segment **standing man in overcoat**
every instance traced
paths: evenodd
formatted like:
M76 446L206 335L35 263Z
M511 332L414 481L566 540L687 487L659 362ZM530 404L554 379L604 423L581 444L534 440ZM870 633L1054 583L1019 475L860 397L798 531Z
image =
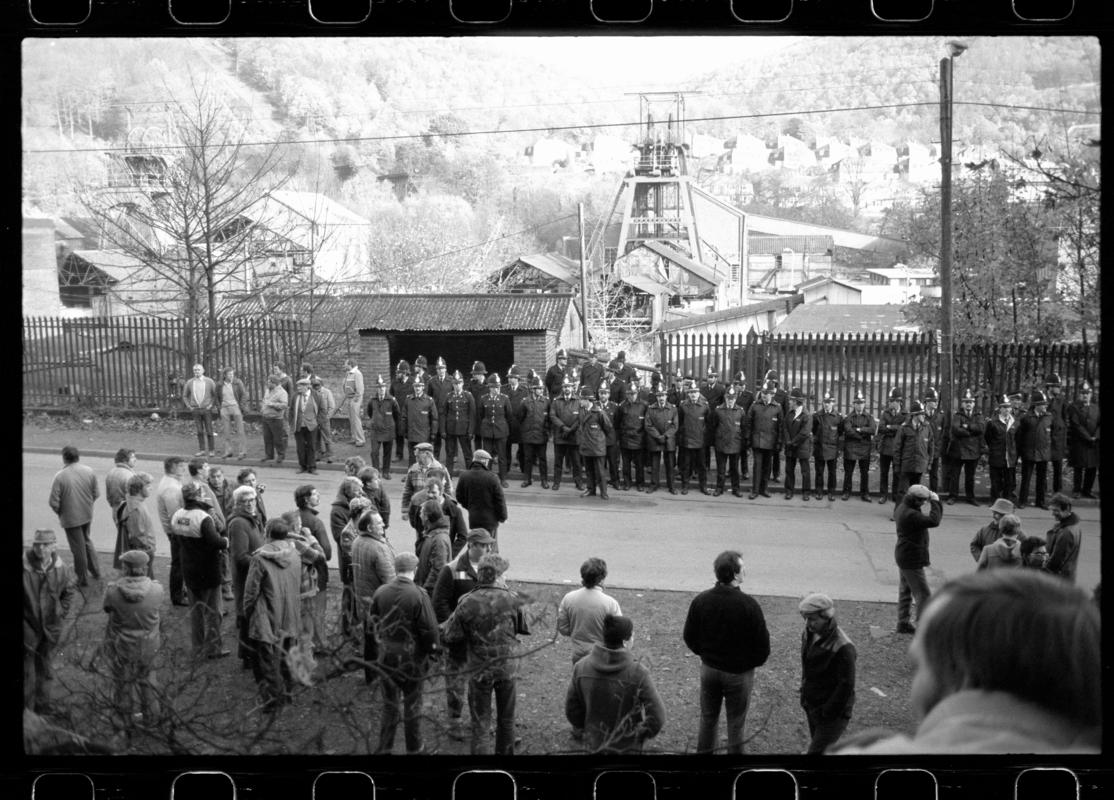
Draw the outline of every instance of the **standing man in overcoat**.
M452 380L452 390L446 398L444 424L440 426L445 443L446 460L445 464L447 470L451 476L455 465L458 448L462 458L462 464L466 466L471 463L473 448L472 444L476 417L475 401L472 393L464 391L464 378L458 370L454 374Z
M562 388L562 394L550 401L550 428L552 432L555 452L553 490L559 490L562 479L565 463L571 463L573 478L578 491L583 490L580 459L577 444L577 430L579 426L581 410L579 400L573 396L574 386L572 379L567 379Z
M1073 471L1073 498L1085 497L1093 498L1093 489L1100 458L1099 450L1100 432L1100 406L1096 403L1092 403L1092 388L1085 380L1079 391L1079 398L1066 410L1069 428L1069 461Z
M379 470L383 478L389 478L393 447L401 424L401 409L396 398L388 394L388 388L381 375L378 375L375 386L376 395L369 400L366 411L369 423L368 433L371 444L370 460L372 466Z
M648 408L645 420L646 450L650 458L650 486L647 493L653 493L659 489L659 470L664 457L666 483L669 493L675 495L677 491L674 486L673 477L678 419L676 408L667 402L668 391L660 384L656 392L656 403Z
M813 439L815 470L815 498L819 500L823 499L824 473L827 472L827 492L829 501L835 501L836 463L841 449L843 417L835 409L835 398L826 390L822 400L822 407L813 417Z
M744 449L744 442L747 437L747 414L737 403L738 394L734 385L727 387L722 397L722 403L714 408L711 415L712 435L716 457L716 483L715 496L723 495L726 479L730 473L732 491L735 497L743 497L740 485L740 459Z
M503 488L509 487L506 479L509 457L509 446L508 442L512 427L511 400L501 392L501 382L498 374L494 373L487 379L488 394L481 399L479 405L479 433L482 447L493 455L497 462L497 471L500 484Z
M58 516L60 524L65 531L73 558L78 587L87 587L89 574L99 582L101 575L97 554L90 537L90 528L95 500L99 497L98 481L92 468L80 463L80 455L77 447L67 444L62 450L63 468L54 476L48 502L51 509Z
M756 499L759 495L769 498L768 485L772 463L773 455L780 447L783 434L784 412L782 406L774 401L775 386L767 381L761 388L760 399L751 406L748 421L751 440L751 448L754 454L753 477L752 490L748 499Z
M844 478L842 500L847 501L851 494L854 471L857 465L859 474L860 498L865 502L870 502L868 479L868 473L872 450L872 445L876 432L876 423L872 415L865 411L865 398L861 391L856 391L852 404L852 410L843 421Z
M542 489L549 489L546 447L548 437L550 402L545 393L545 388L540 377L535 375L530 381L530 396L524 399L518 409L517 417L521 446L525 451L522 488L532 485L533 467L537 464Z

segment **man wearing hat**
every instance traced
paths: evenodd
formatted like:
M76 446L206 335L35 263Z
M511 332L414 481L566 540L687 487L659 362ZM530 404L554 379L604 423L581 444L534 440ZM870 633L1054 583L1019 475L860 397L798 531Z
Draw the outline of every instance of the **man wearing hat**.
M984 438L987 448L991 501L1001 498L1012 499L1014 488L1015 467L1017 461L1016 438L1018 426L1011 412L1011 404L1008 396L1002 395L997 405L997 414L988 420L985 427Z
M493 373L487 380L488 393L480 399L478 410L479 416L479 433L482 448L492 454L496 462L499 481L503 489L509 487L506 480L509 458L509 447L508 442L512 426L512 414L510 398L501 391L501 381L497 373Z
M171 518L171 527L179 542L182 575L189 601L193 648L196 656L214 659L230 655L230 651L223 648L221 636L221 572L220 568L222 552L228 548L228 539L219 534L208 503L203 500L200 487L194 483L185 483L181 489L183 507L174 512Z
M621 454L621 478L620 487L625 491L629 490L632 484L632 466L634 477L634 484L638 492L644 491L645 468L644 461L646 416L650 405L637 390L637 384L632 382L626 395L620 404L617 414L617 436Z
M420 754L424 749L421 733L422 693L428 658L437 653L439 634L430 598L414 581L419 559L411 552L398 553L394 561L395 579L377 589L371 598L370 615L375 624L374 634L378 640L378 667L383 679L381 683L383 703L377 754L390 754L393 748L400 712L400 694L403 711L405 746L407 755Z
M821 409L813 415L813 455L815 466L815 498L819 500L823 499L824 475L827 471L828 501L835 501L836 463L840 450L843 420L842 415L835 411L835 400L829 391L824 392Z
M510 407L510 431L507 442L508 469L511 458L511 448L516 450L514 459L518 466L520 472L525 473L525 454L522 443L518 417L522 404L530 395L530 388L521 382L521 371L516 365L512 365L507 374L507 383L502 388L502 393L508 398ZM530 375L535 374L530 369Z
M1078 398L1066 411L1069 429L1069 463L1073 470L1073 498L1085 497L1093 498L1093 488L1099 463L1100 413L1099 405L1092 402L1092 388L1085 380L1080 389Z
M518 409L516 416L521 441L520 448L524 451L523 488L532 485L532 476L535 463L537 464L542 489L549 489L546 447L548 438L549 424L550 402L545 393L545 387L540 377L535 375L529 379L530 396L524 398Z
M318 426L318 402L310 392L311 382L309 378L302 378L297 381L295 394L290 404L289 419L296 445L299 465L298 473L316 474L316 442Z
M967 502L972 505L979 505L974 496L974 474L985 436L985 420L975 409L975 398L968 387L960 401L960 410L953 414L949 430L949 453L952 463L949 478L947 504L954 504L957 496L960 472L963 471L965 495Z
M102 653L110 667L114 688L114 706L128 725L131 721L134 693L139 694L141 714L149 718L158 714L157 685L153 662L160 643L160 610L164 597L162 584L148 576L150 555L142 550L128 550L121 555L121 578L107 585L102 605L108 617Z
M430 377L427 370L428 362L424 355L418 355L415 359L412 369L412 379L414 383L422 383L426 388L427 395L428 393L428 382Z
M1047 510L1046 497L1048 463L1051 457L1051 448L1052 416L1047 407L1047 399L1042 391L1036 390L1030 393L1031 411L1020 420L1017 436L1017 446L1022 465L1017 504L1019 510L1025 507L1029 497L1029 487L1035 471L1036 477L1035 499L1038 507Z
M603 382L606 369L603 362L608 361L609 355L606 349L598 348L594 352L590 350L588 360L581 368L580 383L581 388L587 386L591 391L592 397L597 397L599 386Z
M1063 461L1067 454L1067 417L1065 401L1062 395L1062 388L1060 376L1056 373L1050 373L1045 378L1045 385L1048 404L1048 410L1052 417L1050 458L1051 472L1051 489L1054 494L1062 491L1062 473Z
M681 479L681 495L687 495L689 482L695 470L702 494L711 494L707 486L707 472L705 464L705 457L709 436L709 418L712 410L701 395L700 390L695 381L691 381L686 388L686 397L678 407L678 422L677 435L678 455Z
M766 373L764 381L773 386L773 401L781 407L783 421L789 410L789 394L780 387L780 379L777 370L770 369ZM771 471L770 480L774 482L781 482L781 451L780 447L774 450L770 461Z
M854 471L857 465L859 475L860 499L869 503L868 473L872 450L872 445L876 432L876 421L865 409L865 397L861 391L856 391L852 404L852 411L844 418L842 427L844 477L842 499L847 502L851 494Z
M737 405L737 391L733 385L725 389L722 403L713 410L711 417L712 435L716 457L716 482L715 497L724 493L726 477L730 474L732 491L735 497L742 497L740 483L739 464L744 448L743 443L746 438L746 412Z
M484 397L488 394L487 373L485 364L477 359L472 366L471 377L465 389L473 396L475 415L473 425L473 449L479 449L483 447L480 432L481 404Z
M548 368L545 376L544 385L548 396L551 400L562 394L562 388L565 380L568 375L568 356L566 350L560 348L556 354L556 363Z
M502 484L498 477L490 471L491 454L480 448L473 453L471 468L460 473L456 489L456 499L469 513L469 528L485 528L496 541L492 549L498 553L497 536L499 525L507 520L507 509Z
M1014 504L1005 498L998 498L991 504L992 520L977 531L970 543L970 551L974 560L978 561L984 547L998 540L1002 534L999 528L999 522L1004 516L1014 514Z
M743 411L749 421L749 411L756 399L755 394L747 388L746 377L744 371L738 371L732 383L737 393L736 403ZM749 429L742 443L742 450L740 456L740 481L750 480L748 458L748 450L750 446Z
M802 501L808 501L811 487L811 479L809 461L813 448L812 438L813 430L812 416L805 407L805 396L799 387L793 387L789 395L790 410L786 415L784 424L785 428L784 435L786 460L785 483L785 499L792 499L794 491L796 470L799 465L801 474L802 492Z
M23 680L25 708L40 712L49 711L54 674L52 660L61 636L63 624L69 613L75 594L75 579L72 571L55 551L58 538L52 529L35 530L32 546L25 552L22 562L23 622Z
M650 457L650 486L647 493L656 492L659 487L660 467L664 456L666 485L670 494L677 494L673 481L674 459L678 421L677 409L667 402L668 391L660 385L656 393L655 403L647 408L645 420L645 448Z
M855 697L856 649L853 643L837 624L833 600L828 595L820 593L812 593L803 598L799 605L799 611L805 622L801 645L802 676L801 693L801 704L806 714L811 739L807 754L821 754L843 734L851 718Z
M565 465L570 462L576 489L583 490L580 460L577 443L577 430L580 424L581 408L579 400L573 396L574 384L571 379L566 379L560 396L551 400L549 416L550 428L553 433L554 451L555 452L553 490L559 490Z
M349 419L350 433L354 445L362 448L365 444L365 435L361 418L365 389L364 377L355 359L350 356L345 362L346 373L343 382L342 389Z
M943 410L939 408L939 394L933 387L929 387L925 390L922 402L925 412L925 421L928 425L933 435L933 456L928 466L928 486L933 492L938 490L940 466L947 449L947 445L945 433L947 429L947 420ZM949 477L945 474L945 487Z
M774 454L779 450L782 441L785 413L781 405L774 401L775 387L772 383L766 382L761 387L759 400L751 405L747 426L750 433L750 442L754 460L753 467L753 483L749 499L756 499L759 495L769 498L768 486Z
M598 409L611 421L611 428L606 433L606 455L603 464L607 468L608 482L609 487L619 489L619 483L620 449L618 439L618 403L611 399L612 394L606 382L600 386L598 394Z
M396 366L395 375L390 384L390 394L398 403L401 409L410 393L412 394L413 381L411 365L405 359L401 359ZM396 433L395 448L395 460L401 460L404 456L404 438L405 430L400 427Z
M469 679L469 706L471 714L471 754L482 755L489 753L489 727L491 720L491 699L494 692L496 709L495 754L500 755L513 755L516 741L514 731L517 693L518 651L517 635L530 635L523 611L526 600L507 588L503 575L510 564L495 552L481 557L477 570L477 584L474 590L462 598L446 627L443 640L448 644L462 643L467 647Z
M919 618L930 595L924 568L930 565L928 529L939 526L942 515L942 506L937 494L918 483L909 487L894 513L894 518L897 534L895 549L895 560L899 570L898 620L897 632L911 634L915 632L913 620ZM929 501L930 509L927 514L921 510L925 501ZM915 618L912 609L914 601L916 606Z
M453 561L441 568L432 596L433 607L438 624L444 623L456 608L461 598L476 588L478 564L496 542L484 528L475 528L468 531L466 547ZM464 736L462 713L464 705L465 671L467 664L467 644L462 642L446 645L447 662L444 666L449 724L448 734L453 739L462 740Z
M877 445L879 454L879 504L884 504L892 498L894 502L900 502L898 491L899 476L897 468L893 471L891 488L890 470L893 460L894 449L893 444L898 430L904 420L902 408L904 397L903 392L895 387L889 393L889 406L882 412L878 425Z
M327 463L332 463L332 449L333 437L331 429L331 418L336 408L335 395L323 382L318 375L311 378L311 391L318 406L317 451L316 456L317 460L323 460Z
M431 443L439 427L436 403L425 393L426 385L423 381L415 380L412 385L411 393L401 405L402 416L400 425L408 444L408 465L414 464L416 457L415 450L420 443ZM432 453L432 444L429 449Z
M427 380L427 394L433 400L437 410L439 423L439 428L431 442L434 447L434 455L437 460L442 460L442 445L445 434L443 430L446 413L446 403L448 396L452 393L454 384L453 377L448 375L446 361L440 356L436 359L434 367L435 373Z
M894 464L900 478L897 497L902 496L906 488L912 485L921 483L922 476L933 456L933 441L931 429L926 420L925 410L919 401L913 400L910 404L907 418L900 427L894 439Z
M404 518L409 516L411 499L415 494L425 488L430 471L436 469L442 471L446 475L444 489L447 494L453 494L453 484L451 476L442 464L434 458L432 445L428 442L422 442L414 445L415 461L408 469L403 481L403 488L400 513Z
M370 462L372 466L379 470L384 478L389 478L392 452L401 420L401 410L396 398L388 394L388 388L381 375L378 374L375 385L375 396L369 400L366 411L369 423L369 437L371 444Z
M580 459L583 465L586 479L586 487L581 496L596 496L598 484L601 499L608 499L607 484L604 474L604 461L606 457L608 432L613 429L610 415L603 411L593 399L594 394L592 389L586 385L580 387L580 412L577 430L577 443Z
M714 365L710 365L707 370L707 377L706 384L700 388L700 392L710 409L714 409L723 402L723 398L726 392L727 388L720 380L719 371Z
M452 390L446 398L444 409L445 413L443 425L439 425L445 439L446 468L451 476L455 464L458 448L465 466L471 462L473 447L473 437L477 416L473 394L464 390L464 379L458 369L452 377Z

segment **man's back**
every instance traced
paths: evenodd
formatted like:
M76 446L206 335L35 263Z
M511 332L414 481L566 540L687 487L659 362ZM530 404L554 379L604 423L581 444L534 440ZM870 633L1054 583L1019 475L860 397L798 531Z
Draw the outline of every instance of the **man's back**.
M559 606L557 624L558 633L571 637L574 661L588 654L594 644L602 642L604 618L609 614L617 616L621 614L620 606L616 600L603 592L599 586L589 588L585 587L567 593L562 599Z
M656 735L662 728L665 718L664 707L646 668L634 660L630 651L624 648L612 649L597 644L574 666L572 680L566 696L566 715L575 726L583 727L586 747L591 752L638 752L641 748L642 740Z
M740 673L765 664L770 652L769 634L761 608L755 600L737 587L721 583L697 596L690 605L684 628L683 638L687 646L709 666L728 672Z

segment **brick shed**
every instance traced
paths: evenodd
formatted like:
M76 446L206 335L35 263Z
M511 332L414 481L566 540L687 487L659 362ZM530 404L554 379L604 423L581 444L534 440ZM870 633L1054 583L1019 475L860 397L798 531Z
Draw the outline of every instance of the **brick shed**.
M366 377L373 382L377 373L388 379L400 358L412 363L418 355L426 356L431 374L438 355L446 359L449 374L458 369L467 377L475 360L483 361L489 373L498 371L503 377L513 363L524 372L532 368L541 376L554 361L557 348L581 346L582 314L572 294L433 294L399 295L346 295L329 302L330 318L348 320L350 348ZM348 353L337 353L338 367Z

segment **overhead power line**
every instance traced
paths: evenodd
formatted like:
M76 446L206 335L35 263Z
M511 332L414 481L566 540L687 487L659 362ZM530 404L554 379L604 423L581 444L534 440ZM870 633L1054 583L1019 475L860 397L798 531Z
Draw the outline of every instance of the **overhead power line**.
M558 131L636 127L642 123L632 121L611 123L586 123L570 125L506 129L485 129L481 130L395 135L255 141L243 142L213 143L213 147L224 146L247 147L283 144L315 144L413 140L429 138L457 138L471 136L502 135L524 133L546 133ZM866 111L874 111L939 106L935 101L854 106L820 109L811 109L688 118L685 123L724 121ZM997 108L1099 116L1102 111L1012 105L969 101L955 101L956 106L981 106ZM131 152L135 148L123 147L97 147L93 148L57 148L24 150L24 154L50 154L92 152ZM159 150L172 150L189 149L189 145L160 145Z

